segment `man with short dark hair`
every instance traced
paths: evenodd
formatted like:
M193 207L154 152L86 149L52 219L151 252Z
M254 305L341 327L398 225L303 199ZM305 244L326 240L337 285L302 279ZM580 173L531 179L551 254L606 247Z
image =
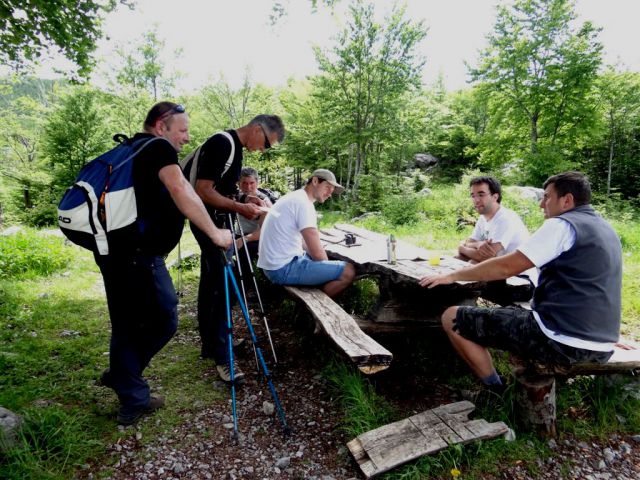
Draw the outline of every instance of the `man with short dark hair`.
M259 249L258 265L273 283L284 285L321 285L322 290L330 297L335 297L351 284L355 277L355 269L352 264L341 261L330 261L321 243L317 225L317 217L314 205L315 201L323 203L335 192L340 193L345 190L336 180L335 176L331 171L324 169L317 169L312 174L304 188L294 191L280 198L268 214L263 224Z
M522 243L529 238L529 232L519 216L513 211L501 205L502 196L500 182L493 177L483 176L470 179L470 195L476 210L480 215L471 236L460 244L458 248L458 258L476 263L512 252Z
M613 228L589 206L591 191L587 178L581 172L566 172L550 177L544 184L544 196L541 203L546 220L530 239L513 252L448 274L425 277L419 281L421 286L430 288L458 281L485 281L505 279L535 266L540 270L539 282L534 292L531 310L510 308L449 307L442 316L443 327L454 347L484 384L492 388L500 387L501 381L495 370L487 347L503 349L537 361L561 364L581 362L606 362L612 353L620 331L622 266L621 243Z
M133 159L133 180L140 230L135 242L129 250L113 252L108 255L94 255L103 277L112 328L110 347L110 366L102 375L100 383L115 390L121 404L117 417L118 423L125 425L133 424L144 414L164 406L164 399L158 395L151 395L149 387L142 374L154 355L165 346L177 330L177 296L163 258L177 245L182 232L185 216L200 228L206 241L213 246L226 248L232 243L229 230L220 230L213 224L203 204L183 175L178 164L177 152L189 141L189 118L183 106L170 102L160 102L149 111L144 123L144 133L137 133L133 138L134 142L146 138L160 138L147 144Z
M227 225L228 215L239 214L248 219L254 219L263 212L260 207L265 205L259 199L245 196L240 199L237 195L237 185L242 167L243 149L262 152L283 141L285 132L282 120L277 115L257 115L246 126L217 133L208 139L200 149L197 160L195 190L202 199L214 223L220 227ZM224 258L219 249L212 248L198 227L192 223L191 228L201 248L201 265L198 295L198 324L201 340L201 358L213 358L216 363L216 369L221 379L226 382L231 382L227 339L226 306L224 286ZM241 384L244 380L244 374L236 365L234 371L236 384Z

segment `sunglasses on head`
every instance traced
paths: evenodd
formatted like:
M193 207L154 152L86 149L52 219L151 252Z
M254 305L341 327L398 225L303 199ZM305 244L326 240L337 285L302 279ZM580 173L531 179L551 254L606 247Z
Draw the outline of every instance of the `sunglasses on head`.
M264 147L265 149L269 149L271 148L271 144L269 140L266 132L262 124L259 124L264 136Z
M159 118L160 120L164 119L169 116L174 114L178 114L185 113L186 111L185 107L181 104L177 104L162 114Z

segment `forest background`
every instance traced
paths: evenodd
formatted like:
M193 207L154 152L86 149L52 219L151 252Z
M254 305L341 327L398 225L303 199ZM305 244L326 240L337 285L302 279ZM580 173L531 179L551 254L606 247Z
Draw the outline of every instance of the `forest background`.
M577 22L574 3L566 0L521 0L497 7L494 27L475 65L469 65L470 86L461 90L447 91L441 78L429 87L420 82L426 60L418 55L416 46L429 35L423 22L409 19L403 6L396 6L380 21L373 2L355 1L348 4L344 26L329 48L313 50L319 73L275 87L254 83L247 71L242 87L234 88L222 77L191 94L178 94L182 76L163 60L168 47L155 29L141 33L139 42L117 48L118 65L105 72L101 88L83 79L93 66L90 47L74 60L78 66L72 81L44 80L29 75L28 62L37 56L37 49L22 48L16 53L5 47L4 63L14 67L15 74L0 78L2 131L0 135L0 201L3 224L22 223L35 226L54 225L56 203L86 162L112 146L111 135L121 132L131 136L139 129L147 109L156 101L169 98L185 105L191 117L192 142L183 155L220 129L240 127L256 114L267 112L282 115L288 131L285 143L261 156L249 156L247 163L259 167L265 185L283 193L295 187L316 167L331 168L349 192L329 207L353 215L403 205L424 188L439 182L457 182L465 172L476 170L496 175L505 183L539 186L547 176L569 169L579 169L590 175L598 202L621 201L625 211L634 212L640 188L640 74L604 64L598 26L590 22ZM415 155L436 163L418 168ZM286 8L275 1L273 21ZM67 14L68 29L79 28Z

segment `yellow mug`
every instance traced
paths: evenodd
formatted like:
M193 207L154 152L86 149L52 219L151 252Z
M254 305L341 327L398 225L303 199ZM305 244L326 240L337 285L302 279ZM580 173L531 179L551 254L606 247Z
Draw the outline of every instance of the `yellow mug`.
M429 264L433 266L437 266L440 265L440 256L438 255L432 255L429 259Z

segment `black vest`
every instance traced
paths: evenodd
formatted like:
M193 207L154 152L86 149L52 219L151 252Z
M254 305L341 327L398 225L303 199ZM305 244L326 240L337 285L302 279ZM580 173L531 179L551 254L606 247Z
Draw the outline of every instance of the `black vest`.
M575 230L576 236L574 246L541 268L538 287L534 291L532 307L539 314L544 325L554 331L576 338L597 342L617 342L619 337L621 310L622 257L620 240L611 226L588 205L582 205L557 217L570 223Z

